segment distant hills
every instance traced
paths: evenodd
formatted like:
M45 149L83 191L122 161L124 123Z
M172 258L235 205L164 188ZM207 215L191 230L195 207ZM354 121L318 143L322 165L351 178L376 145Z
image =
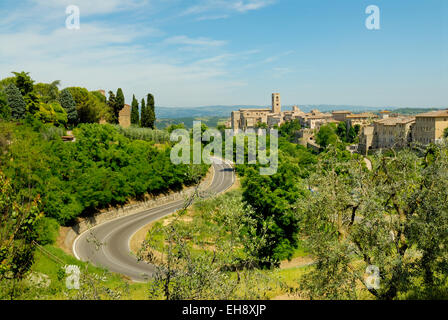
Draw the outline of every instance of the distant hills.
M168 119L191 118L210 117L229 118L232 111L244 108L250 109L257 108L270 108L270 106L242 105L230 106L215 105L217 106L186 107L156 107L156 115L158 119ZM314 109L317 109L323 112L328 112L338 110L346 110L354 112L373 112L383 110L388 110L406 114L415 114L435 110L441 110L434 108L423 108L419 107L413 108L387 107L382 108L374 107L358 106L336 105L298 105L301 110L305 112L308 112ZM283 106L281 110L291 110L292 106Z
M156 107L156 117L160 119L166 119L187 118L210 117L221 117L226 118L230 117L231 112L243 108L260 108L260 106L221 106L216 106L189 107Z

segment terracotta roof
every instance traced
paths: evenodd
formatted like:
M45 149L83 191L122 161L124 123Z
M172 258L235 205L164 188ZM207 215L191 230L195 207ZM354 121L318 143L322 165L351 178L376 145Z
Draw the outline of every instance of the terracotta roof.
M329 118L329 116L324 114L320 114L322 115L314 115L306 116L305 119L325 119Z
M362 113L358 114L353 114L346 117L348 118L370 118L377 117L376 115L369 113Z
M448 117L448 109L444 110L442 110L430 112L419 114L415 116L417 117Z
M415 121L415 117L395 117L393 118L389 118L376 121L374 122L377 123L382 124L386 126L391 126L399 124L407 124L407 123Z
M331 113L336 114L351 114L351 112L349 111L343 110L339 110L341 111L334 111Z

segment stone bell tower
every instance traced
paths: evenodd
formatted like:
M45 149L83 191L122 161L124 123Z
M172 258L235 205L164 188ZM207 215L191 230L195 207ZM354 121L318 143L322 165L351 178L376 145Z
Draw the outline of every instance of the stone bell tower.
M272 96L272 113L276 114L280 114L281 112L281 104L280 93L273 93Z

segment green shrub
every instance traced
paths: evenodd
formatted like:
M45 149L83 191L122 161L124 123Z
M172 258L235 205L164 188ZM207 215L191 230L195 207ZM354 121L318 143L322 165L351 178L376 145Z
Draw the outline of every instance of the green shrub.
M138 127L123 128L120 126L116 126L119 132L128 138L132 140L140 140L152 142L157 143L165 143L170 141L170 137L168 132L164 130L160 130L147 128L136 128Z
M11 116L11 110L9 106L8 107L7 97L5 93L4 92L0 90L0 119L9 120Z
M153 142L137 140L132 141L121 134L115 125L83 124L74 130L76 143L65 143L58 137L61 133L60 129L30 118L22 126L14 128L14 143L9 146L9 153L0 155L0 162L5 171L13 180L15 189L24 202L40 194L42 201L41 210L49 217L56 219L60 224L65 225L71 222L80 215L88 215L111 206L125 205L132 198L140 199L146 194L157 194L181 190L184 185L190 185L195 182L188 165L175 165L170 162L170 148L159 149L153 146ZM209 166L198 166L200 175L205 175Z
M56 127L52 125L46 124L40 129L40 133L41 133L43 138L48 141L57 140L61 138L64 134L64 129L59 127Z
M40 219L36 225L35 230L37 234L37 242L42 245L52 244L56 242L58 235L59 229L59 225L58 223L55 219L51 218L45 217L41 219Z
M36 118L37 118L43 122L47 123L51 123L58 126L63 126L67 124L67 113L58 102L53 102L46 104L41 102L39 105L39 110L36 114Z

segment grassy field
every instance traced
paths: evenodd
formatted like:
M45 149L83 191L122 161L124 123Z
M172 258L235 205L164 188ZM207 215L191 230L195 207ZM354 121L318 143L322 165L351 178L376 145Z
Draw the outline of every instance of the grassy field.
M45 275L50 281L49 286L33 286L33 289L28 291L22 298L27 299L57 300L74 299L79 299L78 290L68 290L66 287L66 275L64 267L67 265L76 265L81 269L83 283L91 288L87 290L83 286L81 291L88 291L94 287L98 294L97 298L106 299L146 299L146 284L132 282L120 275L111 273L104 269L95 267L88 263L82 262L72 256L68 255L58 248L51 245L47 245L38 249L36 253L36 260L32 267L33 274L38 275ZM112 290L116 295L108 295L107 289ZM84 297L89 299L89 296Z
M148 293L149 285L144 283L134 283L125 277L94 266L88 263L82 262L53 245L47 245L37 249L31 277L41 279L36 282L25 281L22 287L23 294L18 298L23 299L55 300L76 299L108 299L141 300L148 299ZM307 258L308 254L304 248L300 246L295 252L292 261L286 264L288 268L283 268L272 271L261 271L260 275L266 277L269 282L264 293L266 298L289 299L293 297L287 295L290 288L297 288L301 277L311 266L301 263L301 258ZM213 247L213 240L215 234L223 234L221 227L211 216L204 214L208 206L217 201L206 201L195 204L182 218L180 222L183 228L190 230L198 238L208 245L201 248L192 245L192 251L198 253ZM64 267L68 265L77 265L81 271L81 290L67 290L66 285L67 276ZM152 225L152 231L162 228L171 222L174 217L168 216ZM161 248L164 243L163 234L155 232L155 236ZM224 194L218 197L225 201L229 195ZM241 191L238 190L230 191L230 196ZM236 277L236 273L230 273L231 277Z
M192 240L188 245L193 255L196 254L204 253L204 250L212 254L216 246L215 240L219 238L219 241L230 241L231 236L228 232L224 231L221 223L214 217L212 212L220 207L220 203L225 202L236 195L240 194L241 190L234 190L215 198L198 202L194 205L183 215L176 218L176 227L187 231ZM291 288L298 289L299 282L302 275L312 267L310 264L312 260L301 241L299 246L295 251L291 261L283 261L280 269L258 271L269 280L265 294L268 299L277 298L286 299L295 298L287 295ZM147 239L151 239L152 247L156 250L162 251L166 244L163 229L170 224L174 220L174 216L168 216L154 223L148 232ZM161 256L161 252L157 252L155 256ZM196 244L201 243L200 247Z
M43 275L50 280L48 287L40 285L29 285L23 286L23 293L19 298L26 300L55 300L78 299L82 298L93 299L97 298L104 299L141 300L148 299L148 284L142 283L135 283L118 274L111 273L103 269L95 267L90 264L79 261L73 257L64 253L60 248L48 245L37 251L36 256L36 260L32 268L33 275ZM288 296L284 286L297 288L301 276L311 267L307 266L303 267L299 266L285 269L280 269L273 271L261 271L267 278L272 279L269 284L269 291L265 292L268 299L274 298L290 299L294 296ZM76 290L68 290L66 287L66 276L64 268L65 265L78 265L84 277L82 281L86 285L81 287L82 295ZM301 256L302 252L298 250L295 256ZM97 295L92 294L93 288L96 288ZM111 295L107 292L110 290L116 294ZM86 286L90 287L88 290Z

